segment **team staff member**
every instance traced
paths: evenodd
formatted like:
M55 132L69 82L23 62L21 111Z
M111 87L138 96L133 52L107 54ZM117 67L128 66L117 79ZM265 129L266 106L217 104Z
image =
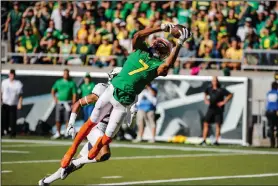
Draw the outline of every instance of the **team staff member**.
M203 141L200 145L205 145L208 132L209 123L215 122L216 124L216 141L213 145L219 145L218 141L220 136L220 128L223 121L224 106L232 97L232 93L231 93L224 88L221 88L221 86L216 76L214 76L211 82L211 86L207 88L205 92L205 96L204 101L205 99L205 104L208 104L208 110L205 117L203 129Z
M1 99L3 104L2 105L2 113L1 120L2 118L1 134L4 135L4 131L8 133L9 132L11 137L15 137L16 135L16 126L17 114L17 110L20 110L22 107L22 99L23 87L22 83L18 80L15 80L15 70L11 69L9 74L9 78L2 81L1 88ZM9 127L11 128L11 131L9 131Z
M51 93L56 104L56 108L55 112L56 116L56 123L57 131L52 138L53 139L57 139L61 137L61 132L60 134L61 126L61 122L65 122L67 127L71 110L71 104L76 102L76 98L77 90L75 82L70 78L68 69L64 70L63 78L60 79L56 81L52 88ZM56 93L58 93L58 95L56 98Z
M91 78L89 73L86 73L85 77L84 78L84 82L80 87L79 91L81 95L81 97L83 97L87 96L91 93L95 86L95 83L91 82ZM93 110L94 106L94 104L90 104L90 105L85 106L81 109L83 109L83 112L84 122L88 120L89 117Z
M278 130L278 84L275 82L273 82L271 88L271 89L267 94L266 102L267 100L266 109L266 115L270 129L270 139L271 147L274 148L275 146L275 141L274 130L275 126ZM276 134L277 138L277 148L278 146L278 133Z

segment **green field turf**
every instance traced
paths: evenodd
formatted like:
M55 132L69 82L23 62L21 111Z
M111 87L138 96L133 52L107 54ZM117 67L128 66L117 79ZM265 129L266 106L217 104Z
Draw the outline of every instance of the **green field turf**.
M52 185L72 185L109 184L115 185L116 183L132 185L136 184L159 185L221 185L225 184L234 185L278 185L278 149L258 148L251 148L235 146L206 147L178 144L159 143L155 144L142 143L138 144L134 144L126 142L113 142L111 149L112 153L112 159L106 162L90 164L75 172L65 180L59 180ZM2 140L2 174L2 185L37 185L39 179L56 171L59 166L59 162L70 144L70 140L47 141L41 138L42 141L8 141ZM49 144L50 141L55 144Z

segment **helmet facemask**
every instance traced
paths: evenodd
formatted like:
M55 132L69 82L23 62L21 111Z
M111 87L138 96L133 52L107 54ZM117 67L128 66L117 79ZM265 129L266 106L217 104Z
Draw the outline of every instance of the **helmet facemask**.
M151 46L154 51L153 55L156 57L157 57L162 60L166 59L170 54L172 49L172 45L168 40L160 38L157 39L153 42Z

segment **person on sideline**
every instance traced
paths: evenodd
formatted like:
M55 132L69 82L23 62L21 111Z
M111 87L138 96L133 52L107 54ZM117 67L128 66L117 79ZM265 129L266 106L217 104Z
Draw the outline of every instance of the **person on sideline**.
M57 139L61 137L61 122L65 122L67 127L67 125L69 120L69 118L71 111L71 104L76 102L77 87L76 86L75 82L70 78L68 68L64 70L63 78L57 80L54 84L52 88L51 93L56 104L56 108L55 112L56 116L56 122L57 132L52 137L52 139ZM67 137L66 133L64 137ZM56 97L56 93L58 94Z
M1 120L2 118L1 134L4 135L5 133L9 133L11 138L16 136L16 128L17 114L17 110L19 110L22 108L22 104L23 96L22 98L23 90L23 85L20 81L15 79L16 74L14 69L11 69L9 74L9 78L2 81L1 88L1 97L2 105Z
M215 75L212 79L211 84L205 91L205 95L204 100L205 100L205 104L209 105L208 108L204 121L203 132L203 140L200 145L206 145L206 140L208 132L209 124L213 123L214 121L216 124L216 140L214 144L215 145L219 145L218 140L219 142L221 125L223 122L224 107L227 102L231 99L233 95L229 91L224 88L222 88L216 76Z

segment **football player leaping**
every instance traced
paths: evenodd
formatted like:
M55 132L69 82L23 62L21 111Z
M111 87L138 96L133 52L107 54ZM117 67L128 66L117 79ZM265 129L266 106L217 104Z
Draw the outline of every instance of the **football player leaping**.
M98 139L96 143L88 154L88 159L95 159L103 146L107 145L111 142L113 137L117 132L127 113L128 107L135 102L136 97L145 87L148 84L154 79L159 76L166 76L170 68L176 60L180 49L184 43L192 34L188 29L184 27L178 30L180 34L175 48L172 52L170 42L161 38L155 40L149 48L145 42L146 37L154 33L163 31L170 32L173 26L172 24L163 24L159 27L149 28L136 32L132 41L134 51L129 55L121 72L116 77L112 79L111 84L99 98L96 104L91 116L85 124L83 125L73 141L72 145L64 156L61 162L61 167L66 168L69 166L72 159L77 150L78 146L91 130L95 126L99 123L106 114L112 109L109 122L104 135Z
M59 179L65 179L68 175L76 170L80 169L84 164L101 162L105 161L109 159L111 154L110 150L109 145L103 146L97 156L92 160L87 159L89 150L95 145L95 143L99 137L103 136L107 126L109 119L110 113L108 113L90 132L87 136L88 142L84 146L80 152L77 158L72 160L70 165L65 169L59 168L56 172L49 176L44 178L39 181L39 185L44 186L48 185L53 182ZM108 83L106 84L102 83L98 83L94 88L91 94L78 100L73 106L68 126L66 130L67 135L74 137L76 133L74 126L75 121L78 113L81 107L90 104L95 103L98 99L98 98L105 90L109 85L109 83L113 77L114 77L120 72L122 68L118 67L111 71L108 75ZM126 118L125 124L131 125L133 120L136 113L135 107L132 107L129 113Z

